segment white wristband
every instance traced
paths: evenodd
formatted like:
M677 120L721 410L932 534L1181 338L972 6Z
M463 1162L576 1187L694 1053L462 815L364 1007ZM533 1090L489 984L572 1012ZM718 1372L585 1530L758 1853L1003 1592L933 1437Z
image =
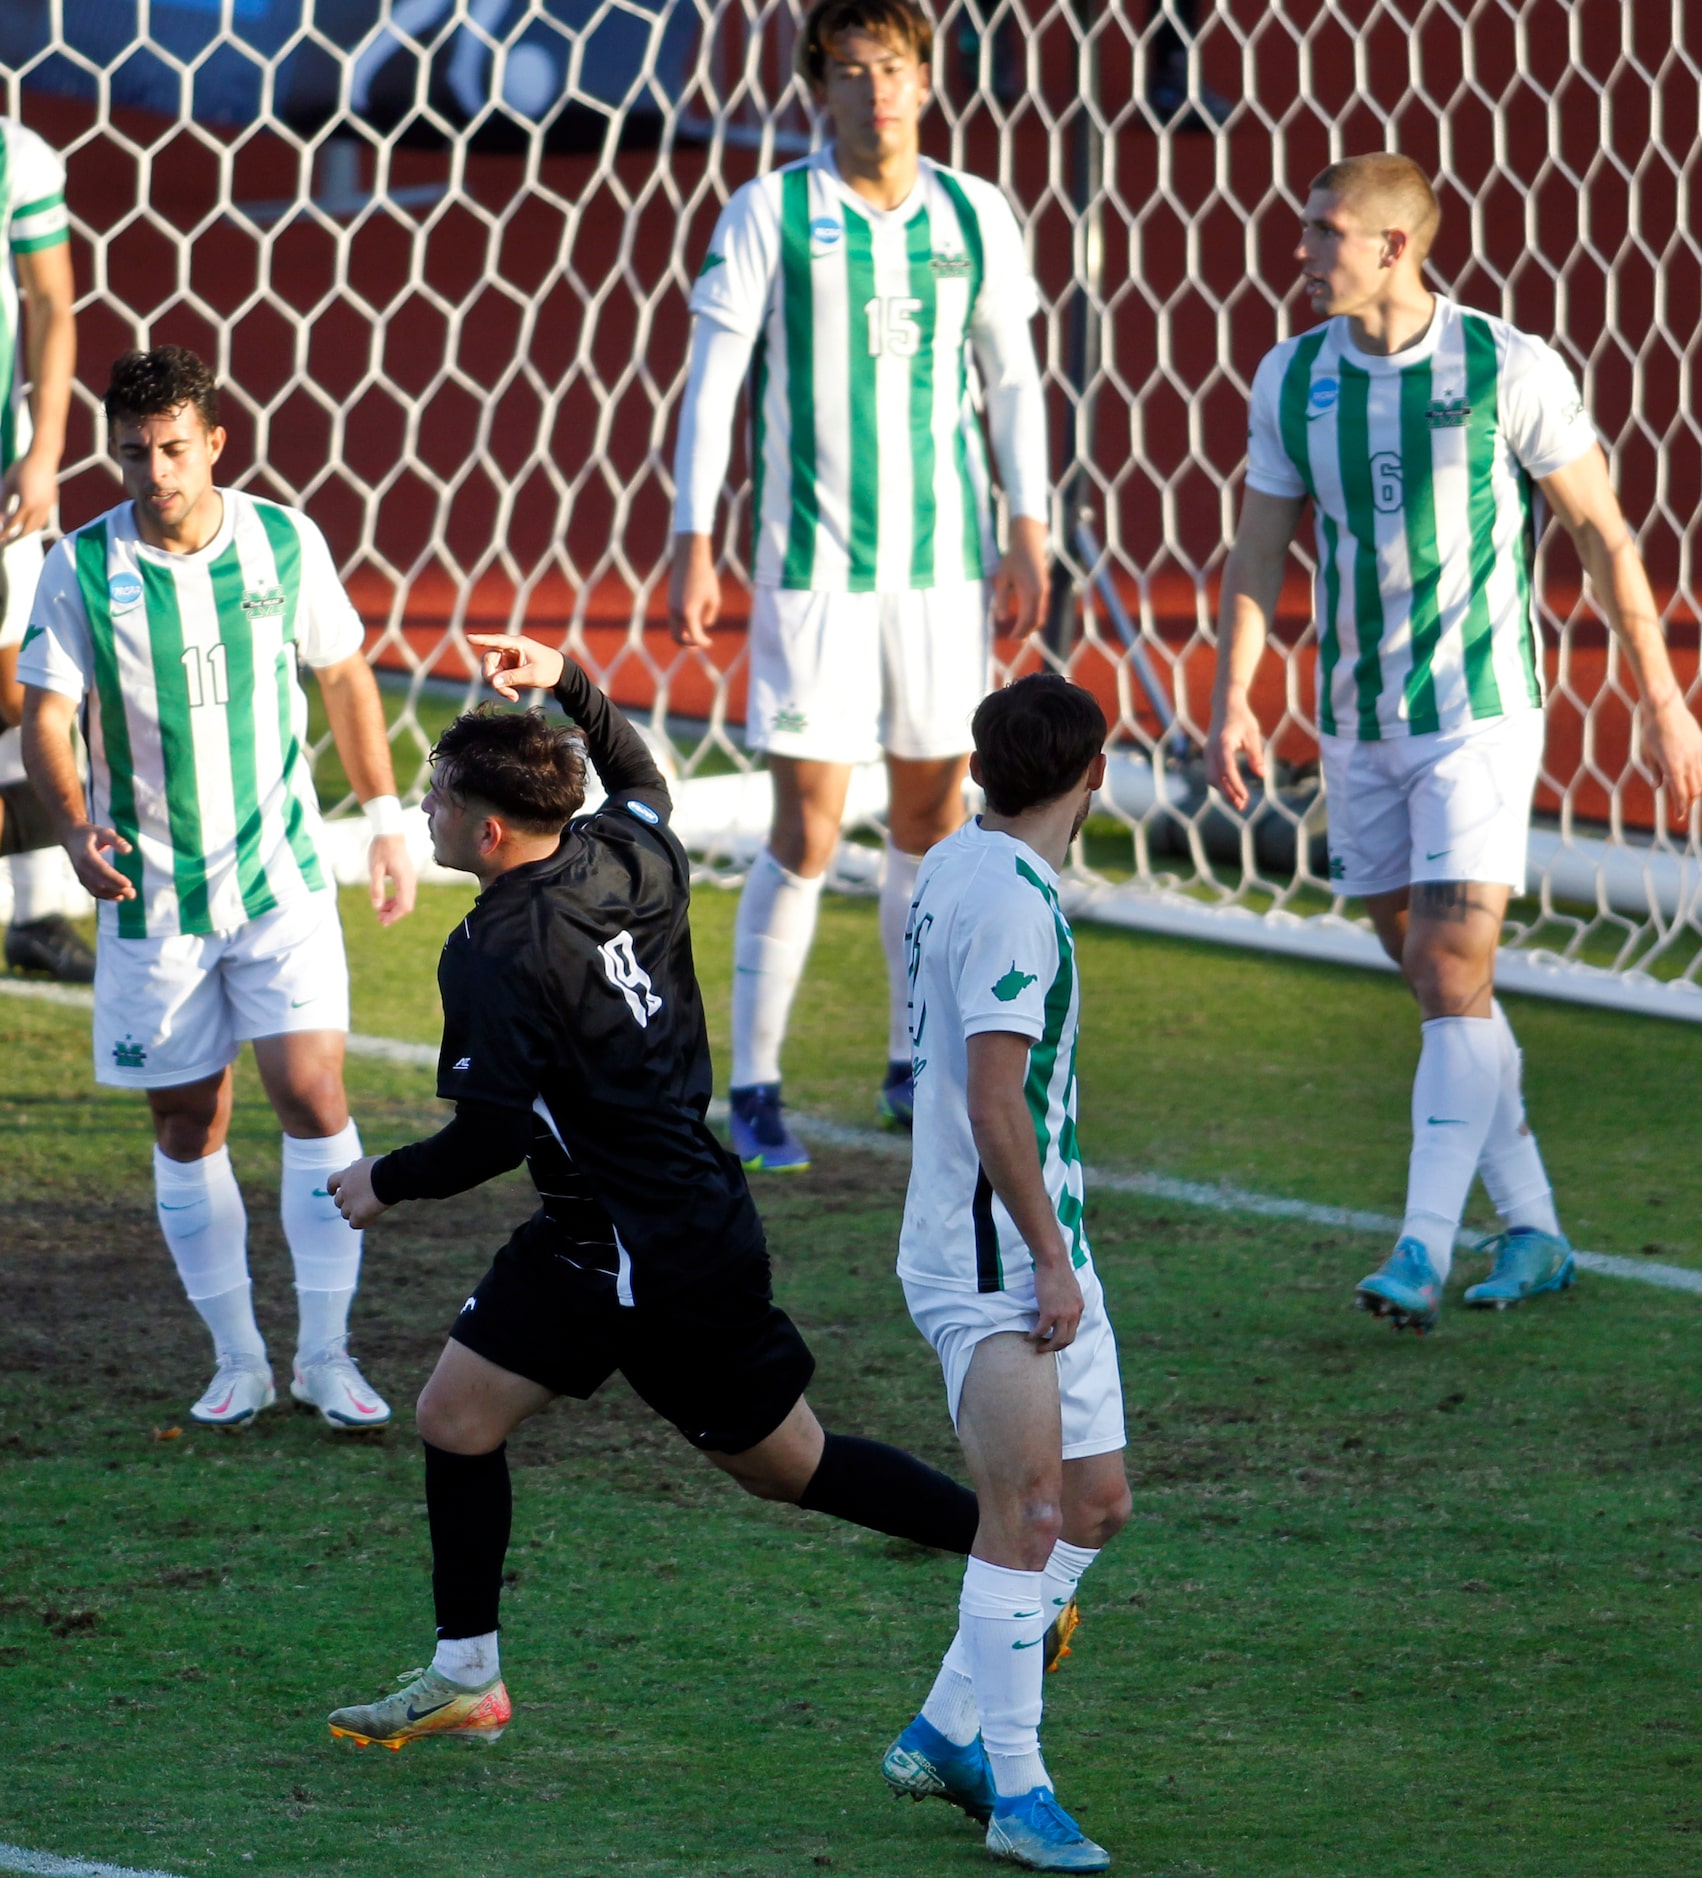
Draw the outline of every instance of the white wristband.
M394 795L381 795L367 800L362 807L374 838L401 835L404 831L404 816L398 797Z

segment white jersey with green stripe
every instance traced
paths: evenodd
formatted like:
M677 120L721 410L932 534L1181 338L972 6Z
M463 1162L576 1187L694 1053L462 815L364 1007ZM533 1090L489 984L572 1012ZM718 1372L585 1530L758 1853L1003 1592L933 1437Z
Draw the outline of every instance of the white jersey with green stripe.
M19 292L12 258L69 242L69 219L65 199L66 172L62 160L40 135L12 118L0 117L0 207L9 254L6 264L0 267L0 474L6 470L27 450L32 430L23 373L19 363Z
M1532 484L1583 456L1597 441L1572 374L1551 346L1501 321L1437 297L1431 324L1420 343L1391 356L1368 355L1353 345L1346 316L1271 350L1258 368L1252 396L1247 486L1274 496L1313 499L1317 550L1318 722L1324 733L1363 740L1444 732L1542 706L1543 692L1530 576L1539 517Z
M977 408L971 341L983 321L1030 318L1039 302L1014 214L997 186L922 158L917 185L901 205L884 212L857 195L842 181L829 148L743 185L724 208L692 293L690 310L756 342L752 382L754 578L759 585L806 590L886 593L973 581L990 574L996 563L989 464Z
M208 546L189 554L165 553L138 538L132 503L123 504L62 540L47 558L19 660L19 680L85 702L92 821L112 827L132 844L131 853L108 858L138 889L135 899L100 906L101 933L123 938L222 932L332 884L306 746L307 706L296 661L326 667L361 651L364 634L317 526L292 508L227 489L221 526Z
M1033 1257L981 1165L968 1115L968 1039L984 1032L1011 1032L1031 1039L1025 1089L1043 1179L1076 1268L1091 1264L1083 1222L1084 1184L1076 1132L1076 1058L1080 995L1072 932L1060 906L1057 872L1025 843L972 821L930 851L921 864L906 935L915 1098L912 1163L897 1270L906 1281L973 1291L1033 1292Z

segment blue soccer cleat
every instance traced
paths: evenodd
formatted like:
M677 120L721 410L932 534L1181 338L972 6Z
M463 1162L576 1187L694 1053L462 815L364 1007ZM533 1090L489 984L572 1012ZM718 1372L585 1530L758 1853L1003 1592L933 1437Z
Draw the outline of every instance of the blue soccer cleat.
M785 1172L806 1170L810 1164L810 1152L783 1121L779 1082L729 1090L729 1129L734 1153L748 1171Z
M879 1115L884 1125L909 1132L913 1129L914 1087L911 1062L907 1059L889 1062L877 1103Z
M959 1807L979 1824L986 1824L993 1814L996 1797L987 1758L979 1735L966 1747L952 1743L919 1714L889 1748L882 1762L882 1773L895 1797L908 1797L916 1801L937 1797Z
M1465 1290L1464 1302L1475 1307L1505 1309L1542 1293L1566 1289L1576 1281L1576 1266L1572 1248L1564 1237L1529 1228L1509 1230L1483 1241L1477 1250L1495 1255L1489 1278Z
M1395 1329L1411 1328L1420 1335L1434 1329L1438 1321L1442 1287L1422 1243L1413 1237L1402 1237L1384 1266L1358 1284L1355 1296L1359 1308L1390 1319Z
M1057 1803L1053 1790L1042 1785L1014 1798L999 1797L987 1831L986 1847L991 1856L1041 1872L1099 1872L1110 1868L1110 1853L1086 1837L1071 1816Z

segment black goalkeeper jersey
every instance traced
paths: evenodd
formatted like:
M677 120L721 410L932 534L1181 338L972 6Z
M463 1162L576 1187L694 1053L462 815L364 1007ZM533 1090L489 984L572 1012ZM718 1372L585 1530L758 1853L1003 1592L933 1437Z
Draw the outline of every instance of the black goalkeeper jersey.
M723 1149L705 1122L713 1074L688 925L689 861L667 824L671 799L641 737L571 662L554 695L579 726L608 798L598 810L571 823L554 855L507 872L489 885L445 942L437 973L444 1016L437 1094L458 1103L457 1122L436 1141L483 1139L485 1153L466 1156L468 1178L425 1173L427 1142L384 1159L374 1171L381 1200L460 1189L526 1157L542 1204L526 1232L572 1263L610 1274L622 1303L689 1284L762 1246L762 1228L738 1161Z

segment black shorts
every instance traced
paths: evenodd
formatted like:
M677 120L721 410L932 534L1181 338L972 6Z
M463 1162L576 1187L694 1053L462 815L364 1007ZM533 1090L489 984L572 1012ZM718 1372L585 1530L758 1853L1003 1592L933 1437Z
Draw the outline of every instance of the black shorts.
M713 1278L655 1301L620 1305L611 1275L580 1268L539 1244L539 1235L522 1227L499 1253L451 1328L451 1338L487 1360L561 1395L587 1400L618 1369L640 1397L698 1448L740 1454L772 1434L799 1399L813 1375L814 1359L797 1328L772 1300L769 1261L760 1245L715 1268Z

